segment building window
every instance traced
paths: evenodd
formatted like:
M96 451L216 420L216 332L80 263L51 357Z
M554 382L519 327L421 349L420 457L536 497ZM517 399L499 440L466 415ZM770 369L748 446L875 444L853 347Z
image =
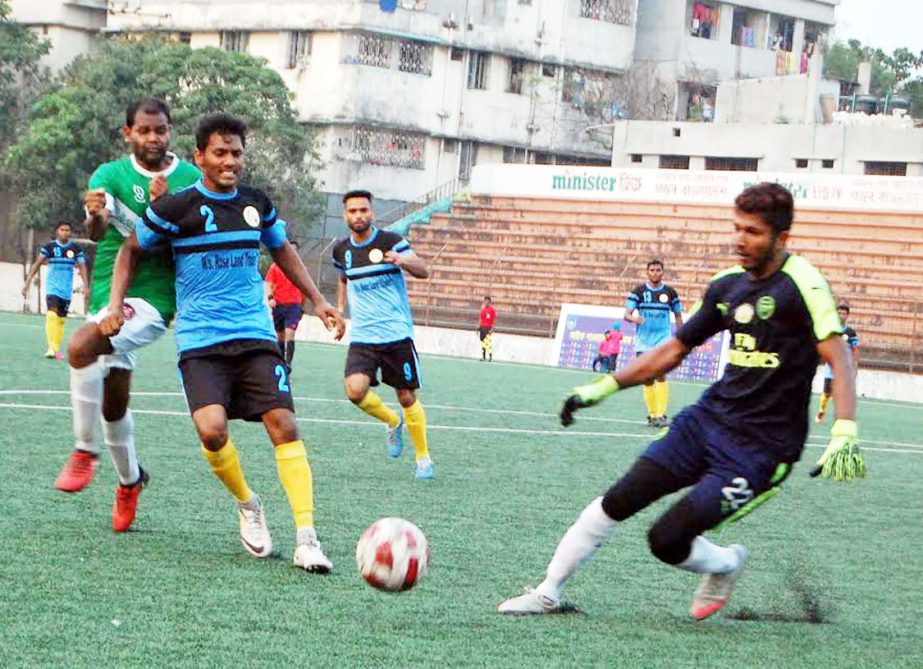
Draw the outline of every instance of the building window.
M453 154L457 153L458 140L449 138L443 138L443 152L447 154Z
M731 42L735 45L756 48L762 45L762 37L765 24L765 12L740 8L734 8L733 12Z
M179 43L189 45L191 42L191 32L179 32L177 38Z
M462 61L464 58L464 50L458 47L453 46L451 49L450 56L452 61Z
M705 169L716 171L752 171L754 172L758 170L758 158L718 157L705 157Z
M527 150L523 148L511 147L503 147L503 163L512 163L519 164L526 163L527 155Z
M311 34L307 31L291 31L289 35L288 68L290 69L306 65L311 52Z
M896 176L906 176L907 166L907 162L894 162L872 161L866 161L864 164L864 174L869 175Z
M488 81L489 53L471 51L469 54L467 84L467 88L472 89L486 89Z
M557 68L554 64L548 63L542 63L541 69L543 77L551 78L555 78L557 74Z
M410 133L402 131L357 126L353 133L351 158L372 165L422 169L426 166L424 154L426 137L422 134Z
M433 48L431 45L412 41L401 41L399 45L399 71L406 72L431 76L433 55Z
M793 46L795 27L795 19L791 17L779 15L771 15L770 20L766 46L769 50L790 52L793 50Z
M246 52L249 37L249 33L244 31L220 31L220 47L225 51Z
M835 163L834 159L823 159L822 162L822 168L827 169L833 169Z
M630 156L631 163L639 164L643 162L643 158L642 154L631 154L631 158Z
M690 157L681 155L661 155L659 158L659 167L662 169L681 169L688 170L690 163Z
M795 167L799 169L806 169L808 166L808 159L795 159Z
M391 63L391 54L393 50L393 43L391 39L375 35L364 34L359 36L356 55L353 60L356 64L372 66L385 68L389 68Z
M522 94L523 85L525 78L526 60L515 58L511 60L511 67L510 78L508 84L507 92L517 94Z
M475 142L467 141L462 141L461 145L458 176L460 181L467 182L470 177L473 166L477 163L478 146Z
M719 5L715 3L693 2L687 9L687 17L689 17L689 28L691 36L714 40L718 38L719 31L720 9Z
M591 118L605 122L611 122L623 117L623 110L620 100L618 76L607 72L577 68L565 68L562 86L562 101L568 103L573 108L581 111Z
M581 0L580 7L580 17L628 26L632 25L634 1L630 0Z

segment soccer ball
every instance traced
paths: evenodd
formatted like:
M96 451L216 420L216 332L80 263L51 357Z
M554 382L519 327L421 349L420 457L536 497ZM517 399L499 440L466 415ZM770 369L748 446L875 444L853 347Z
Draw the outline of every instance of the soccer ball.
M430 563L430 554L427 539L419 527L404 519L392 517L378 519L362 533L356 548L356 560L358 569L365 582L380 590L392 592L409 590L427 575Z

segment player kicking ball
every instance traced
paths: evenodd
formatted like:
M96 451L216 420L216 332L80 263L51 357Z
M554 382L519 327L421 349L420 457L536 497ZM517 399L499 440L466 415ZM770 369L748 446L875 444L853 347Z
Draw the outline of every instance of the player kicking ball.
M846 480L864 476L864 464L858 450L855 417L855 391L850 357L841 336L842 328L826 279L806 260L785 250L794 213L791 193L777 184L762 183L747 189L736 198L734 245L741 264L713 277L698 311L666 342L630 362L622 371L574 389L561 408L562 425L571 425L576 411L595 405L613 393L658 377L677 367L691 350L722 330L729 330L733 338L726 372L696 402L678 414L666 435L652 442L627 473L602 496L592 501L562 537L540 586L499 605L498 610L506 614L542 614L562 611L561 597L566 581L617 531L618 525L660 498L687 487L690 491L656 520L647 535L651 552L664 563L703 576L689 609L694 620L706 619L725 606L746 564L749 552L741 545L720 546L703 537L704 532L739 519L776 494L803 450L807 433L811 385L819 356L832 366L838 382L834 387L837 415L829 445L810 474Z
M143 254L166 244L171 246L176 260L176 339L182 383L205 458L216 476L236 498L242 546L253 556L264 559L272 552L272 541L260 497L249 488L228 429L229 418L262 422L274 446L278 474L294 515L297 536L293 564L310 572L327 573L333 566L323 552L314 527L313 479L306 451L298 432L288 374L264 300L263 283L259 271L260 243L268 249L276 264L312 304L315 313L340 339L346 329L342 317L321 295L296 252L286 240L284 223L277 219L275 208L263 192L240 183L246 136L245 122L226 113L204 115L197 126L195 159L203 178L185 191L153 201L117 256L108 315L101 323L102 329L116 334L124 323L121 307L136 266Z

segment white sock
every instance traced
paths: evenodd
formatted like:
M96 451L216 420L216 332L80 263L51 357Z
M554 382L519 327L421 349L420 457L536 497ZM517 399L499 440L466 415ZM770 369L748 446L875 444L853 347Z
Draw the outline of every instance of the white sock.
M97 425L100 419L100 412L103 395L103 381L104 375L103 365L97 361L92 364L81 369L70 368L70 382L75 448L97 455L101 452L97 433Z
M738 553L731 548L719 546L710 542L702 536L698 536L693 540L689 556L681 563L675 566L681 569L700 574L723 574L728 573L738 568L740 560Z
M565 581L581 566L592 557L600 546L615 533L618 523L610 518L602 508L602 497L598 497L587 506L562 538L548 566L545 580L534 590L539 594L544 595L556 600L560 598Z
M127 409L125 415L119 420L111 422L103 420L104 439L110 453L112 461L122 485L130 485L136 483L140 477L140 471L137 457L134 446L133 431L134 426L131 411Z

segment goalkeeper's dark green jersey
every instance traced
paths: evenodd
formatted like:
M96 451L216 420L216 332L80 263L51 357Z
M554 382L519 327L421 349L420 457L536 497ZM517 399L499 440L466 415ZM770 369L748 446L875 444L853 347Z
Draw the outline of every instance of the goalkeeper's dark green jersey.
M779 271L764 279L754 280L739 265L714 276L697 311L677 332L677 338L688 347L698 346L719 331L730 330L731 341L724 375L705 392L698 402L739 445L771 450L780 461L795 461L801 455L808 429L808 410L812 381L818 365L817 343L831 336L839 336L842 328L828 283L820 272L804 258L790 254Z

